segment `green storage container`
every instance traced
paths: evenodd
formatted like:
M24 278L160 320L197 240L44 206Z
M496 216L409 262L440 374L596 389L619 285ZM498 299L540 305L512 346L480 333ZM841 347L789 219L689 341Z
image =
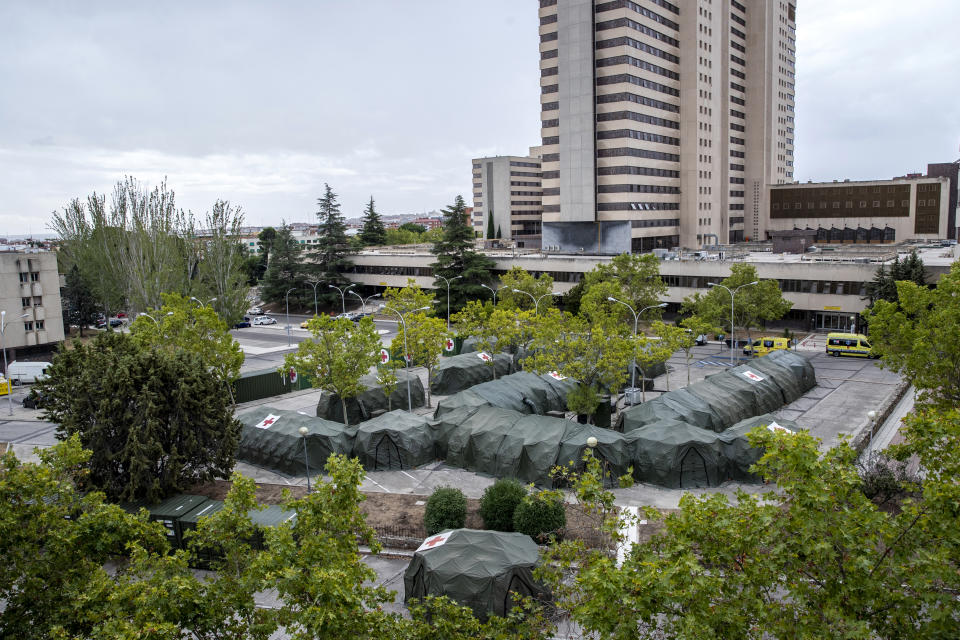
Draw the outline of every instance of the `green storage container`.
M176 549L182 546L181 530L179 526L179 520L204 503L210 500L207 497L187 494L180 494L159 503L151 505L145 504L141 501L132 503L126 503L120 506L130 513L138 513L141 507L148 511L150 520L160 522L164 527L169 542L172 548Z
M311 383L309 377L305 375L298 375L295 382L290 382L290 375L282 375L274 368L262 370L252 371L241 374L240 378L234 382L234 395L237 403L243 403L311 388Z

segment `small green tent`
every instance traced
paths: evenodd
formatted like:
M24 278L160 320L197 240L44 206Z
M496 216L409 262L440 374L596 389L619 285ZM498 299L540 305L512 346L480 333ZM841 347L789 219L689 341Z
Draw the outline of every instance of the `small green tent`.
M513 608L519 598L529 596L542 601L550 600L547 588L533 578L532 571L539 563L539 549L529 536L523 534L469 529L454 529L427 538L414 555L404 574L404 603L413 599L422 600L428 596L446 596L459 604L470 608L478 619L485 620L491 615L506 616Z
M414 414L398 409L359 424L354 445L354 454L368 471L409 469L433 461L435 457L434 433L427 417Z
M399 368L396 372L398 382L391 395L389 401L382 387L376 380L376 374L369 374L361 377L360 381L367 389L346 402L350 425L355 425L362 421L372 419L375 412L408 408L407 391L407 381L410 380L410 395L413 408L425 406L425 396L423 384L419 376ZM318 401L316 415L327 420L343 423L343 409L339 395L323 392Z
M430 387L432 393L438 395L450 395L461 391L478 384L493 380L495 370L497 378L508 375L511 369L512 357L502 353L492 354L493 365L482 359L478 353L471 352L455 356L444 358L434 367Z
M306 453L311 475L321 474L327 459L331 453L350 455L353 448L353 440L357 429L334 422L296 412L267 407L258 407L237 416L243 426L237 460L289 475L302 475L306 473L304 438L299 432L300 427L306 427L308 431L306 438Z

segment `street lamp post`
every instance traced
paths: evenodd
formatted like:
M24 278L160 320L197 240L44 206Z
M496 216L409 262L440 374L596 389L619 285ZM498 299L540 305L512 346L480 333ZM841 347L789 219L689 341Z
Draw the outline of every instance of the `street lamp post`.
M450 281L462 278L462 275L455 276L452 278L448 279L442 276L435 274L437 278L444 280L446 284L447 292L447 303L446 308L447 322L446 322L448 332L450 328Z
M345 314L345 291L346 291L355 286L356 283L354 283L342 288L331 284L327 286L331 288L337 289L341 296L342 304L342 313Z
M376 293L364 298L354 291L350 291L350 293L360 299L362 305L361 310L362 313L365 313L365 308L368 301L373 298L379 297L382 294Z
M145 312L137 313L138 317L146 317L153 321L159 329L160 324L159 320L153 316ZM165 316L170 316L174 315L173 312L168 312Z
M382 310L396 314L400 320L401 326L403 330L404 342L404 356L407 372L407 385L408 407L408 412L412 412L412 405L410 379L410 374L409 370L410 364L410 360L407 343L407 335L404 317L399 311L388 307L386 307ZM425 306L420 308L408 311L407 313L411 313L416 311L427 310L431 307Z
M311 490L310 487L310 476L306 437L308 433L308 428L305 426L301 426L298 431L302 437L303 441L307 486L307 493L309 494Z
M634 324L634 339L636 339L638 332L638 320L640 315L648 309L666 307L668 303L661 303L643 308L638 312L635 311L631 305L621 300L611 297L607 297L608 301L618 303L628 308L633 315L635 321ZM634 356L631 365L631 388L635 388L635 381L636 361Z
M487 285L483 284L479 285L491 291L493 295L493 298L494 306L496 306L497 302L496 303L497 295L497 290Z
M288 347L292 346L291 345L290 328L289 313L289 293L297 289L295 288L291 288L286 292L285 297L286 321L286 330L288 341Z
M734 365L733 353L734 347L734 300L736 292L745 287L758 284L759 281L754 281L740 286L731 291L728 287L719 283L708 282L708 286L713 287L720 287L726 290L731 296L731 325L730 358L731 366Z
M206 308L206 307L211 305L211 303L217 300L217 296L210 299L205 303L199 299L193 296L192 295L189 299L197 302L202 308Z
M540 296L541 297L536 298L530 293L524 290L513 288L512 291L518 293L522 293L528 295L535 303L535 315L538 315L538 306L540 301L545 297L550 296L559 295L559 293L553 292L549 292Z
M317 289L318 285L324 282L321 280L316 280L314 281L307 281L307 285L308 284L313 288L315 308L315 316L318 315Z
M6 311L0 311L0 349L2 347L4 367L4 374L7 380L8 414L13 416L12 405L12 393L13 382L8 373L8 368L5 345L5 332L6 328L5 317ZM29 317L29 314L21 314L20 319Z
M877 413L874 409L867 412L870 429L870 436L869 443L867 449L868 458L873 453L872 449L873 445L873 441L876 434L876 423Z

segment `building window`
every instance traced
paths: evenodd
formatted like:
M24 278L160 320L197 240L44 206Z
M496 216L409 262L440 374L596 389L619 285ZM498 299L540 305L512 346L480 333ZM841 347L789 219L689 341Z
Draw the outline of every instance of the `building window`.
M894 207L895 205L895 201L891 200L889 200L888 199L886 207Z
M873 208L879 208L880 206L880 201L873 201Z
M25 331L32 331L33 329L33 322L31 321L26 321L28 322L24 322L24 327Z
M860 201L859 204L860 208L866 208L867 206L867 202L865 201Z
M832 204L832 208L837 209L841 208L840 207L840 202L838 201L834 201Z
M908 200L902 200L901 202L901 206L904 207L908 207L909 205L909 204Z
M44 321L42 320L38 320L35 325L37 330L43 330L44 328Z
M926 201L921 199L921 200L918 201L918 205L919 207L923 207L926 206Z
M25 272L21 272L20 274L19 272L19 282L24 283L28 282L29 278L29 274Z

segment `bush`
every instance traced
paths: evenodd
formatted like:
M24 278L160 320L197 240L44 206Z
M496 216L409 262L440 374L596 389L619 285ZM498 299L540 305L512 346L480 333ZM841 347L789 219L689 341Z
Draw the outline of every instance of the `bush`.
M459 489L448 487L439 487L432 493L427 502L425 510L424 523L428 536L433 535L447 529L453 529L462 528L465 524L467 508L466 496Z
M527 494L526 487L517 480L513 479L500 479L485 490L481 499L479 512L487 529L508 532L515 531L514 524L514 514L517 507Z
M514 514L514 526L515 530L530 536L539 543L546 542L551 534L555 534L566 525L566 519L564 503L560 498L541 494L525 497L517 507Z

